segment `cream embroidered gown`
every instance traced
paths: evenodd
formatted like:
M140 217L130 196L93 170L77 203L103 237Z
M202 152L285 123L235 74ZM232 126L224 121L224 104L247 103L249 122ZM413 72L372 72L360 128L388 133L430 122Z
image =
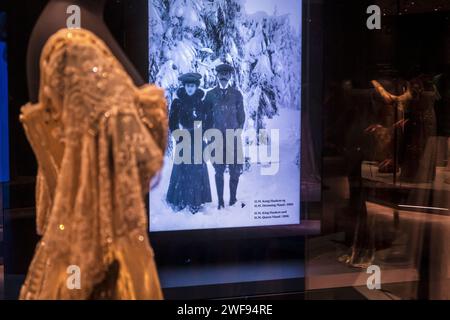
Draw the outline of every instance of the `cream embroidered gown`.
M21 121L37 158L39 167L36 195L38 233L42 235L20 295L20 299L161 299L162 295L152 250L148 240L146 211L143 198L148 189L149 181L161 167L166 143L167 125L166 106L163 91L153 86L135 87L125 70L103 42L89 31L82 29L62 29L52 36L45 45L40 61L41 73L39 103L22 107ZM80 289L72 289L67 284L69 277L68 266L78 266L81 278Z

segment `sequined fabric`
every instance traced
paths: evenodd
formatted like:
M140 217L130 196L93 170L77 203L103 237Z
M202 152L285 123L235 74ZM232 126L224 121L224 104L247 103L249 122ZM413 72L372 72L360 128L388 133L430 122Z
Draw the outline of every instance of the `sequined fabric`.
M42 235L20 294L20 299L161 299L162 295L152 249L149 243L147 228L148 222L143 197L148 190L149 180L161 169L166 142L167 124L166 104L162 90L150 85L137 89L119 62L101 40L89 31L82 29L62 29L50 38L44 48L41 58L41 84L38 104L23 106L21 120L38 161L39 169L36 192L38 233ZM72 279L68 273L69 266L78 266L80 271L80 289L74 288L67 284Z

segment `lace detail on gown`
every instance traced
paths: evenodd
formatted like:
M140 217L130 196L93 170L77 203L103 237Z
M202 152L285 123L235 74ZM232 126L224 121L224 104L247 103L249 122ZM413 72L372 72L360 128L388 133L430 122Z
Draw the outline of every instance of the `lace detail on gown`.
M50 38L44 48L41 58L41 79L39 101L36 105L27 105L22 108L21 121L38 160L39 168L36 191L38 232L42 235L20 295L21 299L158 299L162 296L152 250L148 240L146 207L142 198L148 190L149 180L162 168L167 132L167 110L163 90L149 85L137 89L118 61L100 39L85 29L62 29ZM81 290L70 290L67 286L67 268L72 265L80 266L81 275Z

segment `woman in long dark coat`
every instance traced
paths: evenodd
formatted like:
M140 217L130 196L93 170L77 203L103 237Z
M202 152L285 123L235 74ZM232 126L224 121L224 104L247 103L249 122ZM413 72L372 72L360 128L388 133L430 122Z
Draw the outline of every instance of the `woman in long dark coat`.
M201 155L202 159L200 164L194 163L194 122L201 121L205 127L206 115L204 108L203 100L205 93L199 88L201 75L196 73L183 74L179 79L184 85L177 90L177 97L172 103L169 116L169 126L172 133L178 129L187 130L191 136L190 163L183 163L178 164L174 163L171 175L166 201L171 206L174 211L180 211L187 208L193 214L198 212L204 204L212 201L208 172L206 164L203 160L203 154ZM203 141L196 141L202 144L202 154L203 152ZM179 153L175 146L176 155ZM182 159L182 150L180 156Z

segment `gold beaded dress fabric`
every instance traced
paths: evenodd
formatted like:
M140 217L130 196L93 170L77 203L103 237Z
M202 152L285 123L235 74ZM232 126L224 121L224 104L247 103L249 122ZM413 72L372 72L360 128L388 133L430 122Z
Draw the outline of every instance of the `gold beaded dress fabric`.
M20 299L161 299L162 295L152 249L148 240L147 226L148 222L143 198L148 189L150 179L159 171L162 165L167 135L167 113L163 90L149 85L137 88L119 62L101 40L91 32L83 29L62 29L52 36L45 45L40 61L41 77L39 103L26 105L22 109L21 120L38 161L39 168L36 195L38 233L42 235L20 294ZM69 266L79 267L80 288L70 286Z

